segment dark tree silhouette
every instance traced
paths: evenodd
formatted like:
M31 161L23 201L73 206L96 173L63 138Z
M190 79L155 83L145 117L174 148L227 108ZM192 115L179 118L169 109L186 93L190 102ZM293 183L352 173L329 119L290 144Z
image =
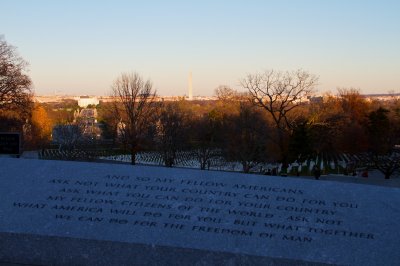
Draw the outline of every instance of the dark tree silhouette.
M184 111L179 108L179 106L177 103L164 104L160 114L159 118L156 124L156 141L158 149L161 153L165 166L172 167L176 162L177 152L183 148L186 141L186 135L187 131Z
M125 147L130 151L131 157L131 164L136 164L136 155L147 135L147 129L155 114L154 110L156 93L153 89L152 84L150 80L144 81L138 73L125 74L125 73L116 79L112 87L113 96L115 97L114 108L114 114L119 122L120 120L118 131L121 139Z
M212 110L211 112L196 119L192 119L191 132L190 137L191 147L193 150L193 154L200 164L200 169L204 170L211 165L211 160L215 157L221 155L222 131L223 131L222 122L222 118L217 115Z
M308 96L311 96L317 83L318 78L315 76L303 70L299 70L292 72L284 72L271 70L260 74L249 75L241 81L242 87L248 90L254 104L261 107L269 113L278 132L277 143L281 153L281 160L285 162L287 154L287 144L285 140L293 126L288 114L305 102Z
M7 110L17 110L23 113L29 111L31 106L31 81L29 77L26 73L28 63L17 54L16 48L10 45L0 36L0 111Z
M225 130L226 137L225 138L224 152L228 160L238 161L242 164L243 172L247 173L261 162L265 162L266 158L266 145L268 133L268 129L267 124L261 113L254 109L254 106L245 103L241 103L240 106L239 114L230 116L227 122L227 126Z
M33 107L31 85L31 81L29 77L26 73L28 63L18 55L15 48L7 43L1 35L0 37L0 125L1 131L14 131L23 132L23 126L31 114ZM23 140L25 139L24 134L22 134Z

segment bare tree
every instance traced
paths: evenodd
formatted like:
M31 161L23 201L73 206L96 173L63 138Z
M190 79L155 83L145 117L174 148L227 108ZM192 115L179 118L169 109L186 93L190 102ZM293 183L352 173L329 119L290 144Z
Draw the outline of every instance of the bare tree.
M31 106L31 81L28 75L24 74L29 64L17 54L15 47L9 45L0 35L0 111L7 110L16 110L24 112L29 111Z
M67 124L62 124L58 125L53 128L53 141L58 144L59 144L59 149L62 150L73 150L76 146L82 139L82 129L79 125L75 125L70 123L65 123Z
M194 156L200 164L200 169L203 170L210 167L212 159L221 155L222 137L222 116L220 120L217 116L212 114L215 112L211 112L202 116L191 120L192 125L191 128L191 143L192 151Z
M178 151L183 149L184 145L186 142L187 128L187 124L185 115L183 111L176 102L164 104L157 122L156 139L157 147L161 154L164 162L165 166L169 167L173 167L175 165Z
M230 100L234 98L235 98L238 93L238 92L226 85L221 85L217 87L214 92L218 99L221 100Z
M239 115L232 114L228 119L227 127L225 129L225 135L226 133L224 149L225 157L229 160L239 161L242 164L243 172L247 173L259 164L266 161L266 137L268 134L268 128L264 118L259 110L255 109L255 107L243 102L240 105Z
M367 169L375 169L379 171L383 174L385 179L390 179L390 177L396 175L400 174L400 151L397 149L393 149L385 154L379 154L372 152L360 154L358 156L358 162L357 160L358 165L363 167L367 167Z
M245 78L241 80L242 87L248 90L250 94L253 103L265 109L271 116L278 133L277 143L281 153L282 160L285 160L286 154L286 150L285 135L292 129L293 125L289 115L294 109L301 105L308 96L311 96L317 83L318 79L316 76L302 70L287 72L270 70L260 74L249 75Z
M371 155L370 160L372 162L372 166L378 170L383 174L384 174L385 179L390 179L391 176L397 173L400 173L400 152L396 151L386 155Z
M115 114L121 125L119 128L120 136L127 149L129 149L131 156L131 164L136 164L136 155L140 148L142 143L146 136L146 131L151 120L154 114L154 110L156 94L150 80L144 81L138 73L125 74L125 73L116 79L112 87L113 96L117 98L114 105Z
M359 89L349 88L350 89L344 88L338 88L338 94L339 102L342 108L344 114L349 117L352 123L365 123L371 105L368 102L360 93Z

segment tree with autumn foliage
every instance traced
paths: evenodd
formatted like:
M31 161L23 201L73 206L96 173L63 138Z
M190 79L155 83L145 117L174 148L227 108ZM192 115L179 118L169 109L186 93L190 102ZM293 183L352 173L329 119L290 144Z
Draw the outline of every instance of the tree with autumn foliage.
M30 123L32 127L31 128L31 146L39 148L43 148L51 141L52 125L51 121L44 107L38 104L37 103L33 109Z

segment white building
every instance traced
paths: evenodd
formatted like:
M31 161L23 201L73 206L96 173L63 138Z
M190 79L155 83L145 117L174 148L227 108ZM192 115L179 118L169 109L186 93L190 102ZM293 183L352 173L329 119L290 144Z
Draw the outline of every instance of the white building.
M89 106L90 105L98 105L99 103L99 99L98 101L97 97L84 96L80 96L78 99L78 103L79 107L85 108Z

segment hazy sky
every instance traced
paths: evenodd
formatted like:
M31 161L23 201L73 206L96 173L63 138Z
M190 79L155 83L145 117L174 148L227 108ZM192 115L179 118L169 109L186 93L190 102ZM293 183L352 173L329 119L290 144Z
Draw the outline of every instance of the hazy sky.
M194 1L160 0L114 1L88 0L31 0L0 0L0 32L10 44L17 46L20 55L30 63L30 72L37 94L87 94L108 95L113 81L122 72L136 71L146 78L150 78L160 95L187 95L188 72L192 71L194 95L212 95L216 86L224 84L240 89L239 79L247 75L269 69L286 70L303 69L320 76L318 90L336 92L336 87L352 87L361 89L361 93L386 93L392 90L400 93L400 1L396 0L259 0L202 0Z

